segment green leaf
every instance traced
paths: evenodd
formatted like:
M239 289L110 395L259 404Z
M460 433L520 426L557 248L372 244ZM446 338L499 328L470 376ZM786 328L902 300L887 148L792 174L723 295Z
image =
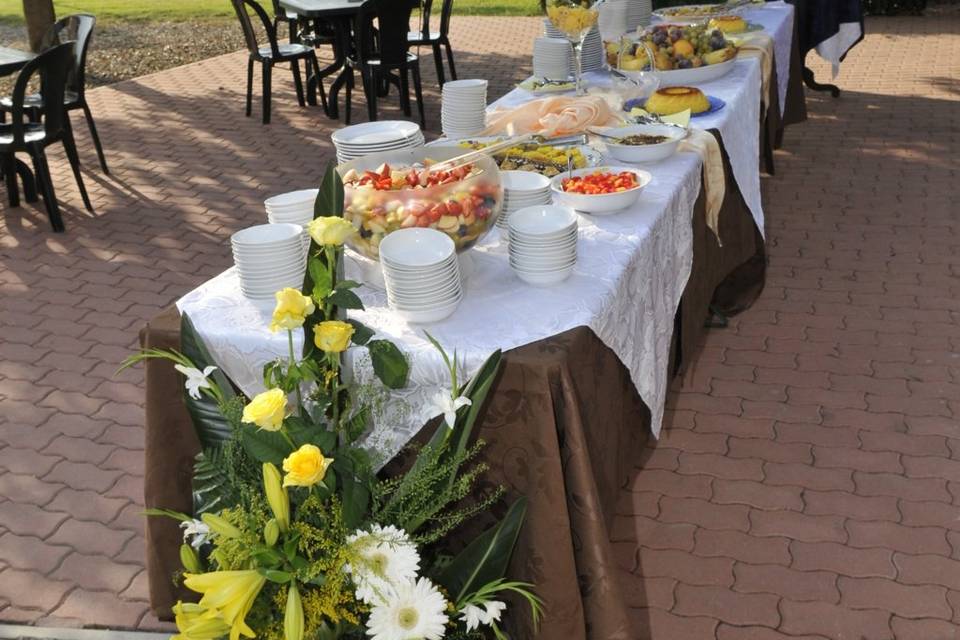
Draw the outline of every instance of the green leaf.
M341 456L333 463L333 467L338 471L341 483L342 515L344 526L348 529L356 529L361 523L368 510L370 495L370 491L363 481L355 475L355 470L352 460L346 456Z
M262 430L252 426L244 428L241 435L242 444L249 455L261 463L270 462L278 466L282 464L283 459L291 453L292 449L281 433Z
M362 310L364 307L362 301L354 292L349 289L341 289L337 288L327 296L327 300L331 303L342 309L351 309Z
M324 262L320 259L311 259L309 262L309 274L313 285L310 294L315 300L323 300L333 291L332 272Z
M260 568L258 572L272 582L280 584L288 583L293 578L293 574L285 571L270 569L264 569Z
M526 513L526 498L520 498L510 508L502 521L479 535L450 562L437 577L437 582L451 594L454 603L459 607L463 599L490 582L502 579L505 575Z
M192 481L192 494L195 518L206 512L214 512L233 504L235 500L228 475L226 457L221 446L206 449L197 454L194 464L194 471Z
M334 163L329 163L324 173L314 205L314 217L342 216L344 203L344 192L342 180Z
M192 398L184 388L184 400L202 447L215 447L230 439L233 431L220 406L214 399L205 394L201 394L199 399ZM216 364L206 348L188 315L184 313L181 318L181 347L183 354L193 362L196 367L202 371L208 366ZM232 384L219 367L210 376L222 391L225 402L237 396Z
M163 517L168 517L183 522L189 522L193 520L191 516L171 510L158 508L147 508L142 512L144 516Z
M336 433L327 430L321 425L315 424L307 421L301 417L294 416L286 419L284 424L288 434L296 446L301 446L305 444L313 444L326 453L331 452L336 445Z
M335 289L339 290L344 289L353 289L362 286L361 283L355 281L349 280L342 280L336 283Z
M406 384L409 371L409 364L404 354L392 342L385 340L371 340L366 345L370 354L375 374L387 387L394 389L403 388Z
M354 344L361 346L365 346L375 333L374 331L359 321L353 319L349 319L346 321L354 327L354 332L351 339Z

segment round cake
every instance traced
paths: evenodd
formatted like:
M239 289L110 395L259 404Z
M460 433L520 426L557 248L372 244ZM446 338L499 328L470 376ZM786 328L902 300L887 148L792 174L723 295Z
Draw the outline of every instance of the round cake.
M678 86L660 89L650 96L644 106L647 111L660 115L669 115L690 109L693 114L701 113L710 109L709 101L702 91L696 88Z
M718 29L725 33L740 33L748 30L748 25L745 19L736 15L725 15L715 17L710 20L708 27L712 29Z

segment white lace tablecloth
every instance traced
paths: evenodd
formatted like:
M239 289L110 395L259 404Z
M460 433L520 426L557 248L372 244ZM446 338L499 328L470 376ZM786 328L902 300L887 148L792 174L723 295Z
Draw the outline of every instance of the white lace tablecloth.
M751 22L764 26L764 31L773 38L778 84L778 89L781 114L786 104L786 97L790 74L790 60L793 43L794 16L795 12L793 5L780 1L749 6L741 12L744 18Z
M654 433L659 433L666 392L668 355L675 313L692 265L692 212L700 187L700 160L695 154L681 153L653 168L654 178L634 207L609 217L580 217L577 266L572 276L559 286L540 288L523 283L510 271L506 249L495 230L470 252L473 268L465 286L467 292L457 311L445 320L427 325L411 325L387 308L384 294L367 286L358 290L367 310L350 314L398 344L411 358L411 374L407 389L390 393L390 400L378 414L368 443L387 457L400 449L424 423L423 408L437 391L450 386L442 361L422 334L425 328L451 351L456 348L468 374L473 372L493 350L515 348L581 326L589 326L625 363L640 395L651 409ZM262 391L262 364L288 352L285 334L271 334L268 330L272 301L255 302L242 297L236 272L232 268L179 299L177 308L190 316L219 366L248 396ZM362 384L373 380L369 362L355 361L364 350L351 350L348 365ZM299 333L296 348L303 344Z

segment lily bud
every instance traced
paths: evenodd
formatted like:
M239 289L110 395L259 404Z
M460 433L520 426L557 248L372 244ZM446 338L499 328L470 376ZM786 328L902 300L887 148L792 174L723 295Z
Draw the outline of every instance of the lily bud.
M238 538L242 536L242 532L222 517L209 513L204 513L201 517L204 523L208 525L213 532L219 535L229 538Z
M182 544L180 548L180 559L183 566L188 573L202 573L202 568L199 559L194 550L190 545Z
M289 527L290 513L288 492L282 485L282 478L280 473L276 466L271 463L263 463L263 479L264 489L267 499L281 532L285 532Z
M275 545L278 539L280 532L279 525L275 519L270 519L266 524L264 528L264 538L267 545L271 547Z
M292 581L288 590L284 621L284 630L285 640L303 640L304 628L303 610L300 595L297 589L295 581Z

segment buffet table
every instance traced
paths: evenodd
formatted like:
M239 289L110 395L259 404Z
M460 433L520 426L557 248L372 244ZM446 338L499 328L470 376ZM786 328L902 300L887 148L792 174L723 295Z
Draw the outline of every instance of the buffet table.
M367 309L356 317L402 347L411 358L411 385L396 401L400 412L378 416L368 444L387 459L416 436L423 421L415 409L445 383L442 364L421 333L423 328L463 356L467 370L473 370L494 348L506 351L502 371L476 428L489 445L484 455L492 468L488 479L530 499L528 515L512 565L511 578L534 582L548 609L540 637L633 638L608 535L618 491L626 482L648 433L659 434L668 383L676 369L694 358L710 305L731 311L748 306L763 287L763 212L760 201L758 163L765 130L760 111L760 65L757 59L744 59L727 78L703 85L705 92L725 99L728 107L693 124L707 129L720 141L727 184L719 219L719 242L707 225L699 156L686 152L648 168L655 177L634 208L603 218L581 217L578 266L569 281L544 290L522 284L511 274L496 229L471 251L473 266L461 307L449 319L423 327L403 323L387 308L383 292L365 288L360 292ZM258 391L261 364L287 351L286 339L270 335L266 328L273 303L257 304L241 297L234 272L229 270L179 300L220 365L247 395ZM192 457L200 449L182 401L182 382L167 361L147 361L145 505L189 511ZM178 596L168 576L178 567L179 528L165 519L150 519L147 534L151 604L158 617L169 617L169 607ZM179 315L173 307L143 328L140 341L148 348L179 347ZM776 41L793 35L792 9L763 8ZM791 73L787 82L771 81L771 108L788 105L795 78ZM357 379L369 380L368 363L351 360L350 367ZM515 637L534 638L532 629L518 628ZM518 90L504 98L508 101L525 99ZM787 63L773 66L789 75L790 55Z

